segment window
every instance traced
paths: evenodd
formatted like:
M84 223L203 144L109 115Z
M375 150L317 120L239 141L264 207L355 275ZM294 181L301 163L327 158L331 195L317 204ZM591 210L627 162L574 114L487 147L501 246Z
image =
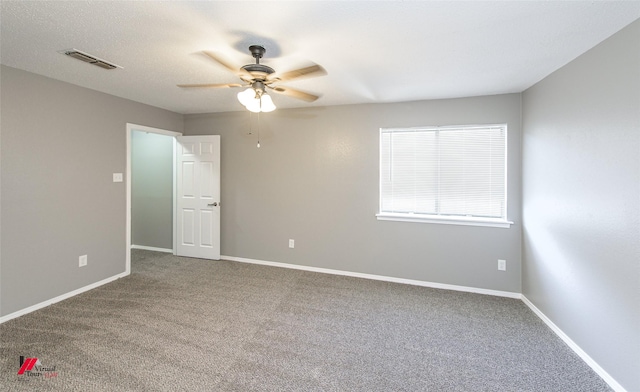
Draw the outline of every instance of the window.
M380 130L380 211L377 219L509 227L510 223L506 219L506 153L507 125L497 125L408 128L388 128Z

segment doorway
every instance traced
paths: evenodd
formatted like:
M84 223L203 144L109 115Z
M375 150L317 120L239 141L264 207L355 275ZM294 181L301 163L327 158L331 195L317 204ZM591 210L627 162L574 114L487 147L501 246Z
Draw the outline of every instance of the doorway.
M127 163L126 172L126 268L125 273L129 274L131 270L131 253L132 245L137 248L175 253L176 245L175 225L173 220L175 215L175 171L176 137L182 135L181 133L134 124L127 123L126 130L126 159Z

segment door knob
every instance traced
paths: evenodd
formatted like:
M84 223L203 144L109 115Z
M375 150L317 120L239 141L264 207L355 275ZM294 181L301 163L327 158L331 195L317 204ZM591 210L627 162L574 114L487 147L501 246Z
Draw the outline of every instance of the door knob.
M207 204L207 206L214 207L218 206L221 204L217 202L213 202L215 203Z

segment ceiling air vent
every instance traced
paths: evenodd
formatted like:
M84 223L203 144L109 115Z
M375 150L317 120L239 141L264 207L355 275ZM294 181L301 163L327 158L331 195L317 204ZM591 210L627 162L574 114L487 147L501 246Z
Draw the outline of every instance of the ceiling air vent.
M58 52L74 58L91 64L106 69L123 68L123 67L110 63L104 60L98 58L94 56L78 50L76 49L70 49L64 50Z

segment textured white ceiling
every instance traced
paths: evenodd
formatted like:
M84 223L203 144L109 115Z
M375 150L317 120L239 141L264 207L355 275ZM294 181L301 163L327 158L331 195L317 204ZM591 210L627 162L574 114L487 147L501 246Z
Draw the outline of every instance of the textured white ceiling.
M280 108L374 102L392 102L521 92L640 17L640 1L432 1L369 1L347 2L319 1L290 2L198 1L165 2L149 1L58 1L36 2L2 0L0 11L0 62L6 65L180 113L197 113L244 110L234 96L240 89L179 89L175 84L239 82L235 75L200 54L204 49L217 52L238 66L254 62L247 49L250 44L261 44L268 50L262 62L282 72L312 62L320 64L329 72L326 76L282 84L290 87L323 95L319 100L311 104L273 93L275 104ZM62 55L57 51L75 48L124 67L108 71Z

